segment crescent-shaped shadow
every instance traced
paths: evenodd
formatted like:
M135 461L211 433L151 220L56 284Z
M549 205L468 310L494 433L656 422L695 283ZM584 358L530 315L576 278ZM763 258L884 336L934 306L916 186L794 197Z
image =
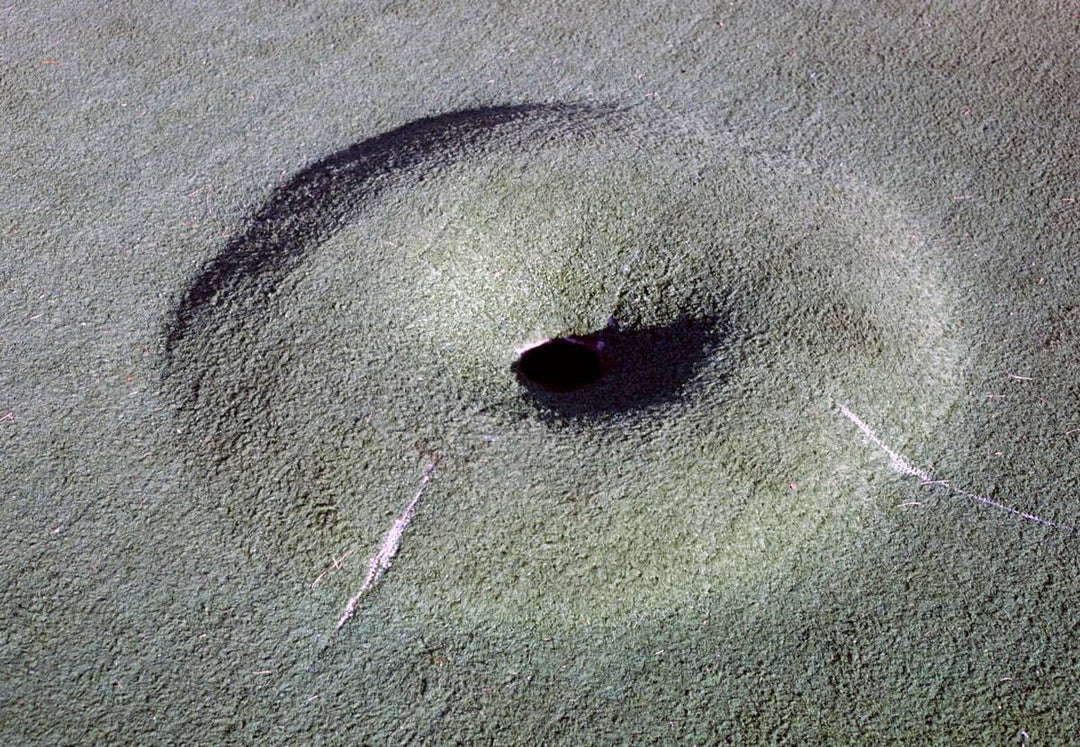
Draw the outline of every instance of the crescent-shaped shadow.
M417 120L339 151L301 170L284 184L249 218L247 227L210 260L175 305L164 327L165 359L171 360L179 346L191 335L216 322L215 314L230 318L247 316L270 297L287 275L299 266L314 248L327 240L360 211L364 203L392 185L392 176L416 170L418 166L437 167L481 149L500 128L528 120L547 119L563 121L576 115L611 113L610 109L577 103L529 104L461 110Z

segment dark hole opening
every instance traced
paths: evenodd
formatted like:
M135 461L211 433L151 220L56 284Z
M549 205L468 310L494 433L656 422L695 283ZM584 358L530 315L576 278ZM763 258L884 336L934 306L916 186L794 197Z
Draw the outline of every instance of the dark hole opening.
M585 334L554 338L521 353L511 368L527 390L542 419L557 423L584 418L600 418L638 413L680 400L703 366L711 365L713 384L723 381L738 359L733 353L740 343L740 336L718 315L685 317L657 326L618 325L611 320L605 328Z
M601 355L593 345L565 338L556 338L529 349L521 355L516 364L517 373L522 379L547 391L560 393L572 391L596 382L603 374Z

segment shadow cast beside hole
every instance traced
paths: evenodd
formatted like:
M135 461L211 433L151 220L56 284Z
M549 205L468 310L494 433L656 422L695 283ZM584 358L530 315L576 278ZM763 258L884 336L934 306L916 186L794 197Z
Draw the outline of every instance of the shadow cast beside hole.
M511 368L542 414L558 418L579 419L627 414L653 408L679 400L686 386L714 351L731 341L730 332L718 317L680 319L669 324L637 329L608 329L585 335L555 338L522 353Z

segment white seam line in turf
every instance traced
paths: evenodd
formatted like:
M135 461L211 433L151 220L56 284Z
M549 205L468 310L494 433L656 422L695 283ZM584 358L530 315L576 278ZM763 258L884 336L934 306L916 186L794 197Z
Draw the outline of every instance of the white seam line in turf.
M340 630L355 613L358 604L365 594L373 588L385 571L389 568L399 549L404 532L414 516L425 489L432 478L435 465L433 461L426 466L419 488L403 512L394 522L383 538L382 544L376 554L369 559L367 576L360 590L349 599L334 629Z
M914 466L908 459L885 444L863 420L843 404L838 404L839 412L856 426L868 440L879 448L889 457L891 468L899 473L920 478L924 484L944 487L947 491L973 500L1032 522L1056 529L1072 532L1077 529L1070 525L1046 519L1037 515L1022 511L985 496L958 487L944 479L933 479L928 471Z

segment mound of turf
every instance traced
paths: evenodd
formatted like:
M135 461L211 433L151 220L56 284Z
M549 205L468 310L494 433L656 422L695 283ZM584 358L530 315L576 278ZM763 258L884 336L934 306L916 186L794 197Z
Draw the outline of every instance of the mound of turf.
M849 483L796 481L805 473L849 474L875 456L836 409L842 403L911 437L927 438L957 392L965 343L949 316L949 288L939 263L919 239L914 220L872 185L775 154L745 151L732 136L675 115L566 104L459 111L415 122L334 153L293 176L228 240L178 303L166 328L166 384L187 432L199 440L190 464L219 486L240 542L269 542L284 565L307 567L353 538L373 548L407 493L401 486L422 459L436 460L439 477L430 489L403 568L427 614L578 620L688 603L723 586L766 574L812 539L806 533L850 493ZM372 464L395 465L394 481L369 474Z

